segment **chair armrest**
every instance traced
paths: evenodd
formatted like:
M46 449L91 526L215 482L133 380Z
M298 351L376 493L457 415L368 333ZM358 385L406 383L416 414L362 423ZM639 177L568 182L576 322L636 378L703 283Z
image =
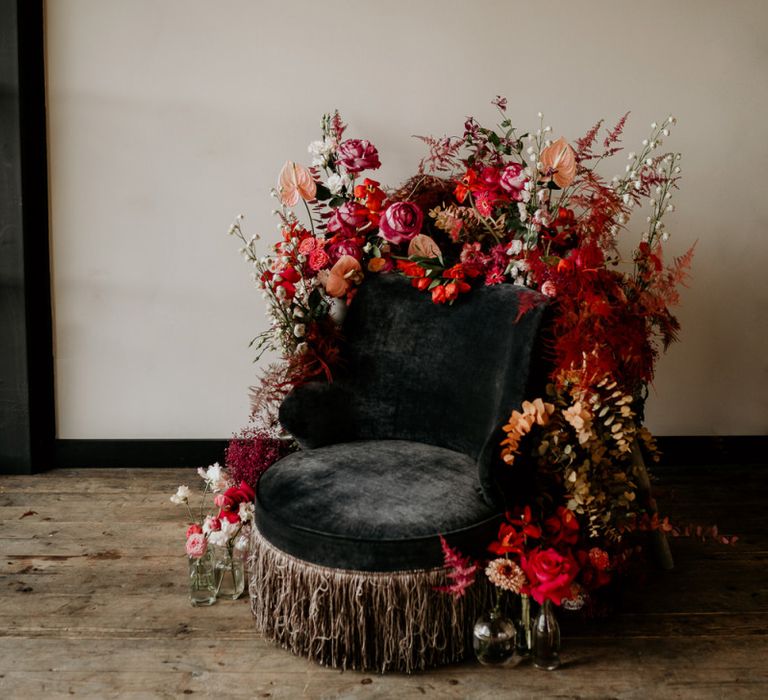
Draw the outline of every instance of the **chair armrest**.
M506 436L502 428L509 420L505 419L498 423L494 430L489 434L477 459L479 483L483 498L488 504L504 510L511 510L516 506L523 505L536 491L536 465L529 459L522 456L515 460L514 465L507 465L501 458L501 442Z
M310 382L293 389L282 402L279 411L279 420L283 428L289 432L303 449L311 449L325 445L355 440L356 431L352 414L351 403L352 395L350 391L338 383Z

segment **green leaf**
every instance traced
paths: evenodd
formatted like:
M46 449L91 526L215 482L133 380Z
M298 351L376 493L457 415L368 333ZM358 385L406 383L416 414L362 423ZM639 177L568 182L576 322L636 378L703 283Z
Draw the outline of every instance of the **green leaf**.
M331 199L332 195L329 189L325 185L318 183L316 186L316 199L319 201L326 201Z
M441 284L441 280L440 279L436 279L432 281L426 291L430 291Z

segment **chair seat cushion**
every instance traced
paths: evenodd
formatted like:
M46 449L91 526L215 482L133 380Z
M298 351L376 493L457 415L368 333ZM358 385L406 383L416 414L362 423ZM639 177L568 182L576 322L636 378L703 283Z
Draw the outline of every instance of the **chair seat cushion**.
M470 457L454 451L422 443L399 440L372 440L338 444L294 453L276 463L261 477L257 492L255 522L262 536L279 549L300 559L328 567L367 571L390 571L430 568L443 564L438 534L443 534L451 545L471 554L476 543L491 540L502 516L480 496L476 464Z

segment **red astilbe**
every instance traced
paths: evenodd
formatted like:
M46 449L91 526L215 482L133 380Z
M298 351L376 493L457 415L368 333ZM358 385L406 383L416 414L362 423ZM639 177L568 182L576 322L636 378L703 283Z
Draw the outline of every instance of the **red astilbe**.
M453 171L460 162L458 157L465 141L460 138L446 136L439 138L415 135L414 137L425 143L429 151L428 155L421 159L418 168L418 174Z
M453 581L448 585L435 587L436 591L451 594L457 599L462 597L470 586L474 584L477 571L479 567L477 563L473 561L468 557L463 556L459 551L450 547L444 537L440 534L440 539L444 560L444 566L449 569L446 576Z
M277 461L293 451L289 441L278 439L261 430L254 427L247 427L237 433L229 443L225 451L225 464L233 481L237 483L244 482L254 490L261 475Z

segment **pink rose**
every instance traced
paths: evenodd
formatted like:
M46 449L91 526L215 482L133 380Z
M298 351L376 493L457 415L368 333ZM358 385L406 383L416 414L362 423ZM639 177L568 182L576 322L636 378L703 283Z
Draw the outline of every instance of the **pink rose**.
M335 264L339 259L345 255L349 255L359 261L362 261L362 251L359 245L353 241L347 238L341 238L337 236L327 245L327 253L330 260L331 264Z
M379 235L390 243L397 244L408 242L421 231L423 216L421 209L415 204L410 202L397 202L390 205L384 212L379 221Z
M187 538L185 550L188 556L193 558L198 559L204 555L207 549L207 542L204 535L201 533L195 533Z
M337 163L341 165L350 173L357 173L367 169L377 169L381 166L377 150L368 140L349 139L342 142L338 147L336 157Z
M577 562L569 551L565 556L550 548L546 550L536 549L521 558L521 564L529 582L530 594L539 604L543 604L545 599L549 599L556 605L560 605L563 598L569 598L571 585L578 573L579 568Z
M500 177L499 183L502 189L510 195L514 201L521 201L522 197L521 193L527 180L523 166L517 163L512 163L505 168Z
M342 232L346 235L355 235L357 229L363 226L369 222L369 212L367 208L356 202L346 202L335 210L328 222L327 227L328 231L335 233Z

